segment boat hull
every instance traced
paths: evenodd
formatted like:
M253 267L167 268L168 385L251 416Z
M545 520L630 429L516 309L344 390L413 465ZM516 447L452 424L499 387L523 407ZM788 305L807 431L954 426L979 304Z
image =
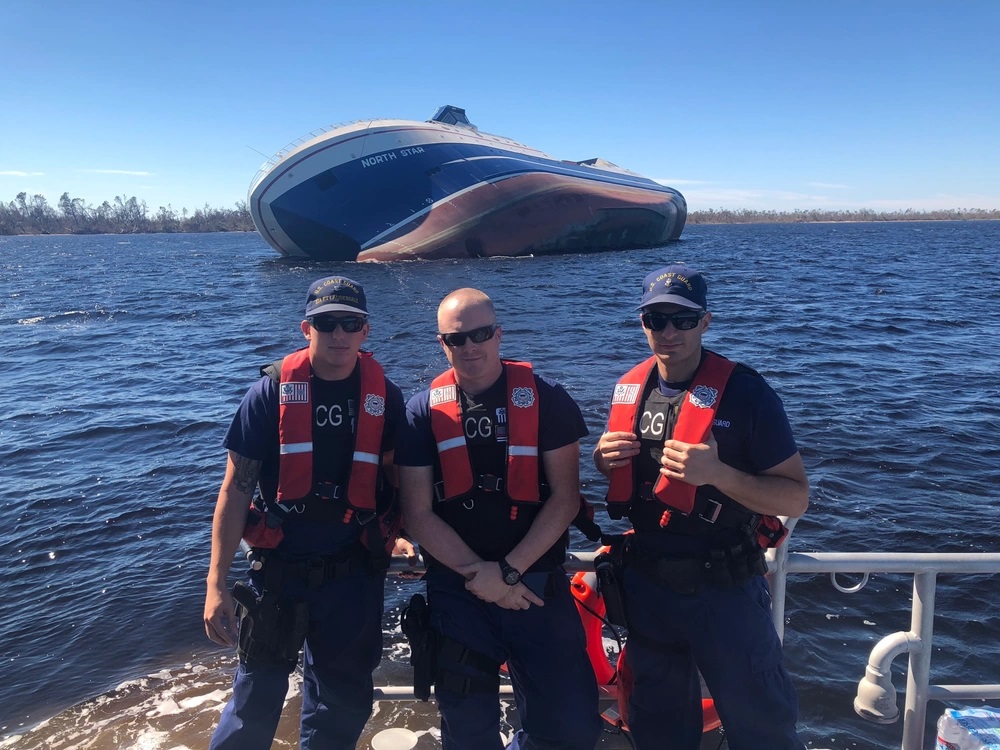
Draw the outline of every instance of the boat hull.
M686 203L679 192L609 164L598 166L560 161L516 142L463 127L434 122L377 121L338 128L308 141L273 162L250 187L249 208L259 232L275 250L286 256L333 260L381 261L531 255L654 247L679 237L686 219Z

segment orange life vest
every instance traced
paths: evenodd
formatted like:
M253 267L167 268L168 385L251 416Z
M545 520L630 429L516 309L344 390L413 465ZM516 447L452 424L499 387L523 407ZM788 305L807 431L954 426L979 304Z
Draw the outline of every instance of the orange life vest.
M704 359L696 372L687 396L683 401L673 433L667 437L693 444L702 443L707 439L726 385L735 365L732 361L706 350ZM614 391L608 425L608 431L638 432L639 413L647 383L656 373L656 357L652 356L622 377ZM659 474L653 490L654 496L667 507L685 513L690 513L694 508L696 489L694 485ZM610 474L610 486L606 499L609 504L629 504L635 492L633 464L613 469Z
M313 465L311 377L312 371L307 347L285 357L282 363L279 388L279 439L280 451L277 499L278 503L294 503L313 494ZM386 390L383 368L369 353L359 353L360 376L361 384L353 458L346 495L346 503L355 510L372 512L376 511L376 487L381 458L381 443L385 420Z
M696 372L687 397L682 404L673 433L670 437L689 443L702 443L708 438L728 380L737 364L731 361L706 349L704 359ZM648 381L655 375L656 357L651 357L629 371L618 383L614 391L608 425L608 431L638 432L639 412ZM694 485L659 474L653 490L654 496L668 508L663 524L669 522L669 508L688 514L694 509L697 489ZM635 495L635 481L633 464L611 470L609 491L606 497L609 507L627 507ZM778 547L787 538L788 530L777 516L754 514L757 519L751 534L763 549Z
M507 413L508 431L506 473L503 492L512 500L521 503L536 503L540 501L538 436L540 411L532 368L529 363L504 360L507 380ZM474 489L475 479L462 421L461 403L454 369L450 369L433 379L430 391L431 428L437 445L444 485L445 500L465 495Z

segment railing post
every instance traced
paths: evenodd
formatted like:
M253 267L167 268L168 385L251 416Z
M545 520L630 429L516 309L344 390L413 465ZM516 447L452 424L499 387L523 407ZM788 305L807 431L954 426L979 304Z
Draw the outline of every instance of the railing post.
M927 698L932 648L936 585L936 571L914 573L913 600L911 614L911 631L920 644L919 648L910 651L905 704L902 750L922 750L927 706Z

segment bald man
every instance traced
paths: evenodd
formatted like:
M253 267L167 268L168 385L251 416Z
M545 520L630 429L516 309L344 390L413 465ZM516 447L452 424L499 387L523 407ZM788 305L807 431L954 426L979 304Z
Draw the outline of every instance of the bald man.
M562 387L535 374L529 363L500 359L502 334L491 299L481 291L465 287L446 296L438 308L438 339L451 367L433 380L430 388L410 398L396 453L406 529L421 546L426 561L431 623L438 636L436 684L444 750L501 748L498 667L507 662L522 726L512 747L550 750L592 750L601 731L596 681L585 651L583 631L562 565L568 540L567 529L579 509L579 440L588 434L580 409Z

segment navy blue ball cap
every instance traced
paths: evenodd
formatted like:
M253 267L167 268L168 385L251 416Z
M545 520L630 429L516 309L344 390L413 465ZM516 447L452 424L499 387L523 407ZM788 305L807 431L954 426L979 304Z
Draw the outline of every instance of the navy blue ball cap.
M668 303L701 310L707 310L707 285L702 275L697 271L687 266L674 264L667 266L650 273L644 278L642 287L643 291L641 302L637 309L641 309L659 303Z
M329 312L351 312L368 316L365 292L361 284L348 278L340 276L333 276L320 279L314 282L309 289L305 311L305 316L310 317Z

